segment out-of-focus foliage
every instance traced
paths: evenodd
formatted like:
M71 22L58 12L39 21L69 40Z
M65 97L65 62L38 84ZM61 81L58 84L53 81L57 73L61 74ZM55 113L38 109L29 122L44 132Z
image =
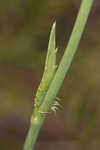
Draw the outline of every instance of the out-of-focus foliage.
M58 62L63 54L63 50L71 32L79 6L81 0L54 0L38 0L40 1L32 0L8 0L10 1L4 0L0 2L0 150L21 150L28 127L29 123L30 115L32 111L33 105L33 99L35 92L37 88L42 75L46 52L49 36L51 26L55 19L57 22L57 47L59 48L58 53ZM37 145L37 149L45 150L46 149L58 149L56 150L65 149L74 150L78 146L80 147L78 148L98 150L100 145L100 132L99 128L100 124L99 114L100 104L99 105L100 95L100 48L100 1L95 0L94 6L92 12L90 16L82 39L78 50L74 60L71 67L58 96L61 100L60 103L62 104L61 111L57 113L56 117L52 114L48 114L47 119L41 131L39 139Z

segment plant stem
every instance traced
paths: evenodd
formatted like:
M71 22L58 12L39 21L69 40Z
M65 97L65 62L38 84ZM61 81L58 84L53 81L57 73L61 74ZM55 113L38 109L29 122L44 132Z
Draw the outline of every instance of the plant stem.
M49 88L45 97L44 102L41 106L40 109L40 111L47 112L49 108L47 107L49 104L49 107L51 103L55 98L61 86L67 72L70 66L74 55L76 51L80 41L82 34L84 30L85 26L89 13L91 9L92 3L93 5L93 0L83 0L80 8L78 16L75 23L74 28L73 30L67 46L65 50L65 52L63 56L57 71Z
M23 150L32 150L35 144L39 131L42 124L44 120L43 119L40 114L40 113L35 112L35 113L36 114L32 115L30 125L29 131L25 142Z
M67 72L70 66L74 55L76 51L80 41L83 31L85 27L85 25L87 21L88 16L91 9L92 3L93 5L93 0L83 0L79 11L78 16L75 23L73 31L69 40L68 45L66 49L57 71L49 88L43 102L39 108L39 110L37 111L35 111L35 116L33 111L33 113L31 121L31 126L29 130L28 137L27 135L26 141L24 146L24 150L30 150L34 149L34 145L36 141L40 128L42 125L46 115L46 113L44 113L49 111L54 100L61 86Z
M32 147L34 147L35 141L36 141L39 130L39 126L35 126L34 124L30 124L30 128L28 134L26 144L24 146L24 150L32 150Z

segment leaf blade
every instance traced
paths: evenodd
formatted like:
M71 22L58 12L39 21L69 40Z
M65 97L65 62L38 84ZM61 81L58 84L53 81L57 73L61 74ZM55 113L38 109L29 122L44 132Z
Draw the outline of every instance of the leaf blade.
M48 89L53 78L56 70L56 51L55 46L56 48L55 43L55 37L56 23L54 23L51 30L50 37L49 41L47 54L46 58L44 71L42 79L39 86L36 94L35 101L34 105L36 109L38 109L42 103L47 91L48 91Z

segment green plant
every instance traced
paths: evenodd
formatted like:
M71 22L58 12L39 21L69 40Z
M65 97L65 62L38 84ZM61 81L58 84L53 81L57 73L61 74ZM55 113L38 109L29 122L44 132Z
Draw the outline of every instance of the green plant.
M72 61L74 55L76 51L82 35L83 31L85 27L86 22L93 3L93 0L83 0L77 17L73 30L64 54L61 61L59 66L57 70L56 67L56 57L55 38L55 28L56 24L54 23L51 31L49 43L48 50L43 77L39 87L37 91L36 97L35 99L34 110L32 114L29 132L28 133L24 147L24 150L30 150L34 149L34 146L40 129L42 125L46 115L52 108L53 106L54 110L56 107L54 103L54 100L61 86L65 76L69 68Z

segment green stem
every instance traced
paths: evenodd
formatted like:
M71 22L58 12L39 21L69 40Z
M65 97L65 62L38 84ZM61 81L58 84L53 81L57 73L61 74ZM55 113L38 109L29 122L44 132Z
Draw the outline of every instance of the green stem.
M34 147L35 141L36 141L39 130L40 126L37 126L33 124L30 124L30 129L28 133L26 142L24 146L24 150L32 150L32 147Z
M30 125L29 131L25 142L23 150L32 150L35 145L38 134L42 124L44 120L45 119L43 119L41 114L37 112L36 111L34 115L32 115Z
M67 72L70 66L74 55L76 51L79 44L80 40L81 37L86 24L89 13L91 9L92 3L93 5L93 0L83 0L79 11L77 19L75 23L74 28L69 41L63 57L57 71L51 84L48 90L43 102L40 107L38 111L35 112L35 116L34 113L33 111L33 113L31 121L31 126L29 130L28 137L27 135L26 141L24 146L24 150L30 150L34 149L34 145L36 141L40 128L42 125L46 115L46 113L44 113L49 111L52 104L61 86Z
M93 2L93 0L83 0L80 8L79 13L76 20L72 33L67 46L65 50L65 52L63 56L57 71L49 88L45 97L44 101L41 106L40 109L40 111L47 112L49 108L49 107L46 106L50 106L51 102L52 103L56 96L61 86L67 72L70 66L74 55L76 51L78 46L83 32L85 27L86 21L87 23L88 16L90 12Z

